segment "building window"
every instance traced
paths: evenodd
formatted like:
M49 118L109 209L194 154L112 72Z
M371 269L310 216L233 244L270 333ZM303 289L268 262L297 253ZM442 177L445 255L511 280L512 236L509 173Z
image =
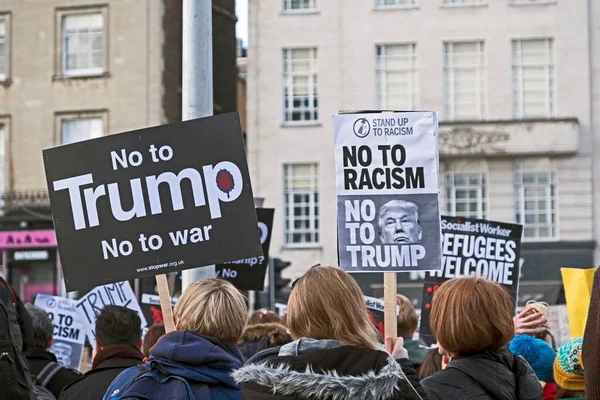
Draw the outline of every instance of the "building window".
M284 198L285 220L285 243L294 245L313 244L319 243L319 202L318 179L318 168L317 164L290 164L284 166Z
M283 10L286 11L303 10L316 9L316 0L283 0Z
M484 42L479 41L475 42L444 42L445 95L445 114L447 119L454 120L466 120L481 119L485 117L486 103L486 67Z
M485 0L443 0L443 3L446 4L479 4L484 3L487 1Z
M416 0L376 0L376 6L400 5L414 5L416 4Z
M0 81L6 81L10 76L10 53L11 49L10 42L10 13L0 14Z
M450 171L445 173L447 212L452 216L458 216L472 218L485 219L487 215L487 189L486 174L482 172L458 172Z
M376 45L376 72L378 109L410 110L415 109L415 100L417 96L417 81L415 44L389 44L387 45Z
M317 48L299 48L297 49L285 49L283 53L284 89L284 121L287 123L298 123L314 121L318 121L318 90L316 61L317 53Z
M553 39L528 39L526 40L513 40L512 44L513 72L513 94L514 114L516 118L551 117L555 115L555 96L556 88Z
M104 122L102 117L92 117L90 118L66 118L61 120L61 144L67 144L82 141L103 136L104 134Z
M62 20L62 74L66 76L80 76L99 75L105 73L104 17L103 13L99 13L63 15Z
M5 192L5 171L6 160L5 137L5 125L0 124L0 192ZM3 203L1 206L4 207Z
M520 166L516 166L514 175L515 195L515 219L517 223L524 225L523 239L551 239L557 237L557 233L556 220L557 222L556 175L554 172L546 171L526 171Z

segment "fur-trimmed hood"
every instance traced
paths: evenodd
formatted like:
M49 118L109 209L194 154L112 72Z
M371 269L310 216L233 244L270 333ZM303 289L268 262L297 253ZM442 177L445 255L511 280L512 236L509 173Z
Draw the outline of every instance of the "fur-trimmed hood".
M347 399L375 399L379 400L398 399L419 399L420 397L416 390L422 391L417 381L410 382L400 364L385 352L346 346L340 346L333 348L318 348L295 355L283 355L281 350L277 356L251 363L232 373L234 380L242 386L242 393L251 394L247 398L296 398L301 399L312 398L338 400Z
M263 324L259 324L251 325L247 326L243 333L242 337L239 342L239 344L251 341L258 341L266 335L271 333L275 333L285 335L287 332L286 328L282 325L277 323L267 323Z

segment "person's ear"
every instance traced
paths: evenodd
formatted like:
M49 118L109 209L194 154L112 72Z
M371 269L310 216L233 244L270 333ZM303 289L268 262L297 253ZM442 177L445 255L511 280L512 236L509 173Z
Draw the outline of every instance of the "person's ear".
M95 347L95 355L94 353L93 357L102 350L102 347L98 341L99 340L96 340Z
M177 321L175 328L176 331L180 331L181 321Z
M47 348L50 349L52 347L53 343L53 337L51 337L48 343L48 344Z
M419 224L418 231L418 240L421 241L422 239L422 229L420 225Z

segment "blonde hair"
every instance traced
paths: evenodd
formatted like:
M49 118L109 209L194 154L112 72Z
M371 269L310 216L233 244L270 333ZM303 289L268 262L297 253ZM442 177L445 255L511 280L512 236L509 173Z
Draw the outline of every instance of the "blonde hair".
M202 335L211 336L227 343L237 343L242 334L246 324L247 312L244 296L229 282L224 280L211 278L198 280L192 284L183 292L176 305L174 311L175 320L178 324L178 330L195 332Z
M397 304L399 307L399 313L397 319L397 335L405 339L410 340L412 339L419 322L419 317L411 301L405 296L401 295L397 295Z
M341 269L329 266L317 266L310 269L297 283L292 290L288 303L286 323L293 338L298 339L304 337L315 339L331 339L340 341L345 344L365 348L379 350L378 335L369 318L362 292L355 280Z

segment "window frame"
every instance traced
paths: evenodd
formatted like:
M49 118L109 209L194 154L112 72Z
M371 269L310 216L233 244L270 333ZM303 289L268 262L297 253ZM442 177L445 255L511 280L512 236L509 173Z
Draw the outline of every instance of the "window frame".
M409 86L411 90L409 96L410 107L405 110L418 110L419 88L418 62L417 55L417 42L399 42L397 43L379 43L375 45L375 100L378 109L391 109L386 100L388 92L387 83L387 72L406 72L409 76ZM380 68L380 64L379 60L381 56L378 54L380 49L384 49L390 46L409 46L411 50L411 67L406 69L387 69ZM385 84L380 84L381 79L385 79ZM385 92L380 92L381 87L385 87Z
M559 241L560 236L559 232L559 210L558 179L558 173L555 168L544 169L536 168L526 168L520 163L516 163L513 171L514 213L514 221L523 225L523 234L522 238L523 242L552 242ZM547 203L544 215L550 220L544 226L539 223L526 223L527 211L525 207L526 200L524 191L528 188L544 188L545 194L542 200ZM523 174L535 174L538 181L538 174L547 174L549 179L547 184L531 183L524 183ZM544 228L549 230L552 236L539 236L539 230ZM526 234L527 229L535 229L537 233L533 236L527 237ZM535 213L537 216L541 214L536 205ZM540 198L536 197L534 201L539 202ZM554 216L554 222L551 221Z
M282 48L281 56L282 68L282 126L312 126L320 124L320 103L318 85L318 54L319 50L317 46L300 46L298 47L288 47ZM294 96L293 88L293 76L308 76L308 94L309 106L305 107L293 108L293 101ZM291 55L294 50L309 50L311 58L309 60L310 66L312 70L308 72L297 73L295 74L289 71L289 61L293 58L288 58L288 54ZM303 113L309 112L312 117L316 113L316 119L300 120L287 119L288 115L292 116L296 109ZM287 95L291 101L292 107L286 107L286 88L291 95ZM314 104L316 99L317 107L309 105Z
M446 200L446 213L451 216L468 218L485 219L489 216L489 176L488 172L482 168L470 171L457 169L450 165L444 173L444 180ZM477 194L476 200L478 209L475 216L469 210L469 215L463 214L458 214L456 207L458 205L456 194L460 189L465 191L476 190ZM477 174L479 180L479 184L473 186L469 183L464 185L457 185L454 183L457 175L467 175L470 177ZM473 202L469 196L467 203L469 204ZM448 183L450 178L451 184Z
M11 79L11 64L12 59L11 55L12 45L11 47L12 37L12 33L11 12L0 12L0 23L4 24L4 31L5 29L4 38L4 72L0 71L0 83L10 83Z
M103 128L103 132L102 136L105 136L109 134L108 114L108 110L84 110L82 111L77 111L59 112L55 114L55 135L54 139L55 145L60 145L67 144L62 142L62 127L64 121L84 119L102 119ZM75 141L70 143L76 143Z
M304 13L317 11L317 5L318 7L317 0L297 0L300 1L305 1L309 3L309 7L305 8L296 8L298 9L290 8L294 0L281 0L281 12L287 14ZM289 6L289 8L286 7Z
M0 193L11 192L11 185L9 180L8 167L11 161L11 154L9 145L10 141L11 127L11 121L9 116L4 116L0 115L0 146L3 146L0 150L3 154L3 161L0 157ZM3 197L0 197L0 210L3 210L5 206Z
M511 39L512 99L513 117L516 119L528 119L551 118L557 116L557 85L556 62L556 52L555 41L553 37L533 37L529 38L515 38ZM535 68L538 67L544 68L545 92L545 114L525 115L524 86L523 72L525 68ZM543 66L523 65L522 60L522 42L545 41L549 63ZM519 92L519 103L517 103L517 89ZM520 69L520 75L517 74L517 69ZM515 50L518 44L519 50Z
M59 8L56 9L56 42L55 67L55 78L70 79L97 77L104 77L109 75L109 12L107 4L99 6L90 6ZM65 19L72 16L90 15L88 14L101 14L103 23L102 28L102 66L97 68L66 70L66 54L65 37L63 27Z
M374 7L377 8L384 8L382 9L391 8L411 8L418 7L419 5L419 0L391 0L395 2L393 3L395 4L383 4L385 0L374 0ZM401 1L409 1L409 3L398 3Z
M283 207L284 211L283 240L284 247L303 248L312 248L321 246L321 220L319 178L319 163L287 163L283 164ZM294 194L306 195L310 196L308 204L309 212L307 216L309 220L309 228L301 229L293 227L296 220L293 210L296 204L293 199ZM310 169L310 174L308 177L313 188L301 192L295 191L288 184L300 176L293 173L294 167L302 167L307 165ZM312 241L308 242L293 242L293 234L310 235ZM287 201L288 196L292 198L291 203ZM287 172L291 169L292 173ZM305 204L301 202L297 204Z

